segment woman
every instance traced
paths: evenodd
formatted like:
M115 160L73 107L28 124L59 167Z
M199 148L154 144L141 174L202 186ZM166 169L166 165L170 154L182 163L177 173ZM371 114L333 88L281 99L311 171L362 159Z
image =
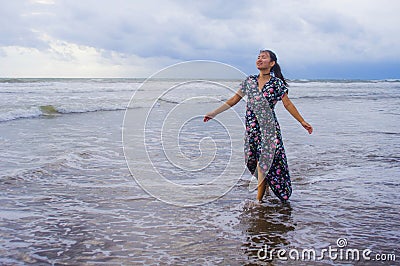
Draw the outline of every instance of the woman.
M277 197L282 201L288 201L292 191L289 172L279 124L275 115L274 108L277 101L282 100L284 106L289 113L311 134L313 130L312 126L305 121L289 98L288 93L287 83L281 72L275 53L269 50L261 50L256 61L256 66L259 71L259 75L252 75L246 78L241 84L240 88L235 95L226 101L226 103L213 111L206 114L204 118L205 123L220 113L237 104L246 94L248 98L246 110L246 127L245 150L246 164L252 175L255 175L258 179L258 185L257 200L261 203L268 185ZM267 130L268 126L273 128L273 139L268 138ZM273 152L268 152L271 147L273 147Z

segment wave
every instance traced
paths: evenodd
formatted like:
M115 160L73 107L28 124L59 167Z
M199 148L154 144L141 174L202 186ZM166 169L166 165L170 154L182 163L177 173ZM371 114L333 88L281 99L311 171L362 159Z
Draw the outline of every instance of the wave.
M337 84L346 83L399 83L400 79L382 79L372 80L352 79L288 79L288 82L297 83L339 83Z
M163 102L175 104L179 104L180 102L176 100L163 98L159 98L158 101L159 102Z
M0 78L0 83L35 83L58 82L68 82L66 83L74 82L97 83L141 83L146 79L142 78Z
M44 90L35 89L29 90L28 89L20 90L13 89L3 90L0 91L0 94L14 94L17 96L28 94L30 95L34 94L35 95L46 95L50 94L55 95L64 95L68 93L69 94L73 95L78 94L101 93L133 93L136 89L136 87L130 88L102 88L94 90L95 89L63 89L63 90L55 88L49 87L48 89Z
M396 82L400 82L400 79L386 79L381 81L386 82L391 82L395 83Z
M147 80L144 78L0 78L0 83L42 83L57 82L72 83L76 82L93 83L127 83L138 84L142 83ZM363 79L312 79L301 78L297 79L286 79L290 82L297 83L346 83L378 83L382 82L399 83L400 79L396 78L380 79L373 80ZM154 81L173 81L177 79L154 79ZM240 81L235 79L230 80L224 80L227 81Z
M46 79L32 78L0 78L0 83L29 83L44 82L45 80Z
M32 118L38 117L42 115L42 113L39 108L31 108L27 109L22 109L9 111L2 114L0 114L0 122L5 122L15 120L17 119Z
M127 109L132 109L151 108L155 102L148 99L142 99L126 105L125 101L118 101L118 103L111 101L107 103L93 103L89 104L86 102L76 102L56 104L21 106L14 106L7 110L7 108L0 111L0 123L5 122L22 119L27 119L43 117L44 118L50 118L68 114L86 113L108 111L123 111ZM163 103L176 105L179 104L185 104L182 99L176 98L164 98L166 97L157 99L158 104ZM198 99L198 103L210 102L207 100Z
M58 108L52 105L42 105L40 106L27 108L25 109L19 109L6 112L0 115L0 123L5 122L22 119L27 119L43 117L51 118L52 117L56 117L65 114L88 113L92 112L113 111L122 111L126 109L126 107L90 107L79 109L80 108L70 109Z
M39 108L43 115L54 115L59 114L59 111L52 105L46 105L44 106L40 106Z

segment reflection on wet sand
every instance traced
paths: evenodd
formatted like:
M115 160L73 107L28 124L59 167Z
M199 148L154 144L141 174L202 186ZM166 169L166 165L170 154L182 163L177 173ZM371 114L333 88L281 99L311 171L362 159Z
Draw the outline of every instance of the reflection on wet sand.
M260 204L256 203L252 203L245 206L240 218L240 226L242 227L242 231L246 238L242 245L242 249L248 258L248 265L252 265L255 263L265 262L269 261L270 255L266 260L261 260L258 256L259 250L265 248L265 244L268 246L268 250L284 247L290 244L289 240L285 237L288 232L294 230L295 226L291 217L292 209L289 203L282 203L276 199L270 199L265 203Z

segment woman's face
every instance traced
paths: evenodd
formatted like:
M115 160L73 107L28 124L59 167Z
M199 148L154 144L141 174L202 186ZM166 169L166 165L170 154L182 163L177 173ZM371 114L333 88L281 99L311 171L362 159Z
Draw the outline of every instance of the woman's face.
M261 52L258 56L258 57L256 61L256 67L260 70L269 70L274 66L275 62L276 61L272 61L271 63L271 59L270 56L268 52Z

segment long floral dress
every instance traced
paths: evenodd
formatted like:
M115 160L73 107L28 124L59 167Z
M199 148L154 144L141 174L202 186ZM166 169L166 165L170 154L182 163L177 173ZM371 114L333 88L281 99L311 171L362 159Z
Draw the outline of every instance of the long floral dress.
M289 171L285 152L282 140L280 127L274 111L276 103L281 100L285 93L288 93L288 89L284 84L281 79L273 76L264 86L261 91L258 88L258 75L250 75L239 85L242 92L247 95L247 103L245 121L246 119L245 149L244 147L247 168L252 174L257 176L257 161L271 189L278 198L282 201L288 200L292 192Z

